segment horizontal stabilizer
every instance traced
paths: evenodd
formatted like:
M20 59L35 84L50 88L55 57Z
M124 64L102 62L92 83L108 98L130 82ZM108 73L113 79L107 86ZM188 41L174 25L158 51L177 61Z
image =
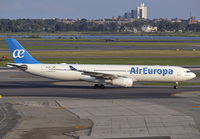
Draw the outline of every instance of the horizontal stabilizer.
M28 66L24 64L19 64L11 63L7 63L7 66L17 68L21 70L26 71L28 68Z

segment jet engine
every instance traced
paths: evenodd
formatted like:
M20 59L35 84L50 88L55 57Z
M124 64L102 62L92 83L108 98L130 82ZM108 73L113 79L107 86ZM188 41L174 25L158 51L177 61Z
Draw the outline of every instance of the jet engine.
M131 78L115 78L117 79L113 79L111 82L112 85L126 87L132 87L133 83L133 79Z

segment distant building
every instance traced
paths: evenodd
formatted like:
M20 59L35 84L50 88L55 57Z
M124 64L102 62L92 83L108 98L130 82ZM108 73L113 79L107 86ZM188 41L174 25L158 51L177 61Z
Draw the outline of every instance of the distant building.
M124 14L124 18L127 19L131 19L131 14L132 13L128 12Z
M142 31L145 32L157 32L157 27L152 27L149 25L143 25L141 28Z
M135 27L133 28L127 27L125 26L123 31L126 32L138 32L138 31Z
M188 20L188 24L197 24L197 20L195 19L196 18L191 16Z
M128 13L125 13L125 18L128 19Z
M128 12L128 18L126 19L131 19L131 14L132 13Z
M181 23L183 21L181 19L175 18L170 20L172 21L170 22L175 23L176 22Z
M144 3L141 3L140 7L137 7L137 19L147 19L147 7L144 7Z
M131 10L131 18L133 19L137 19L137 10Z

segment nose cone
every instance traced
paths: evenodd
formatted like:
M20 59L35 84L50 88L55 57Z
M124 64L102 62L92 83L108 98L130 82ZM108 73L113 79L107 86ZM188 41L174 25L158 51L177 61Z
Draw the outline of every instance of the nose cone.
M185 75L186 78L184 79L189 80L194 79L196 76L196 74L192 72L189 73Z
M191 75L192 79L196 77L196 74L195 73L191 73Z

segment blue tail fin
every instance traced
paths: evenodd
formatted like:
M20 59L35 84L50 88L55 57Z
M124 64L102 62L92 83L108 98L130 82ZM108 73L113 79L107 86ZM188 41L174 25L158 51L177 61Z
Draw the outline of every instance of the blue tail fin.
M42 64L36 60L22 47L16 39L12 38L6 38L6 41L10 50L10 51L15 63L33 64Z

